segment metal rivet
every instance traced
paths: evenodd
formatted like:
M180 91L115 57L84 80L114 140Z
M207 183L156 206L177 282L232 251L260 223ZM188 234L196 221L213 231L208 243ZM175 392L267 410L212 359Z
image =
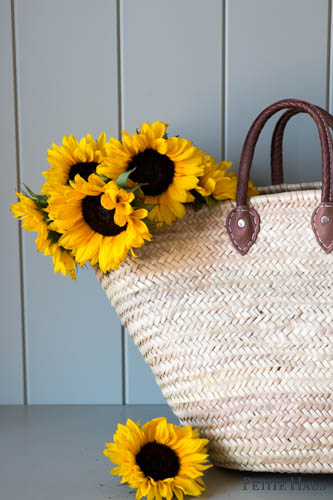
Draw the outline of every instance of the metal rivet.
M321 217L321 222L322 224L326 224L330 222L330 218L328 216L324 215Z
M239 220L238 218L237 225L238 227L243 228L245 227L245 220L240 218Z

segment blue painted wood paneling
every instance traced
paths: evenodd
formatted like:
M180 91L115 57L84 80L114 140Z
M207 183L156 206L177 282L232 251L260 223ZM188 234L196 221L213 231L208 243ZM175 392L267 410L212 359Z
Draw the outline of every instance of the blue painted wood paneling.
M108 136L118 137L119 128L132 132L144 121L163 120L170 124L170 134L178 134L191 139L201 148L220 159L226 144L226 156L237 168L241 149L248 129L255 117L264 107L281 98L290 97L303 98L325 107L329 100L332 113L332 60L330 50L331 0L209 0L168 0L99 0L96 4L85 0L15 0L16 53L18 82L18 126L21 180L35 190L40 188L43 180L40 172L47 168L46 153L52 142L59 144L63 135L73 133L78 136L91 132L95 136L104 129ZM151 372L126 332L124 339L125 365L121 366L123 354L120 323L91 270L81 270L76 283L59 275L54 276L50 259L36 253L34 241L35 235L23 233L23 264L26 336L27 386L29 403L121 403L124 395L127 403L160 403L164 401ZM15 114L10 0L4 0L0 6L0 51L3 72L0 87L2 171L4 172L0 200L1 229L5 237L0 248L0 259L2 270L0 312L0 403L23 403L23 370L18 231L16 223L10 219L8 207L15 199L13 193L16 182ZM320 151L316 128L308 117L298 116L287 127L284 149L286 180L290 182L320 180ZM273 120L259 139L252 176L258 184L270 183L269 154ZM120 6L120 44L118 48L117 13Z

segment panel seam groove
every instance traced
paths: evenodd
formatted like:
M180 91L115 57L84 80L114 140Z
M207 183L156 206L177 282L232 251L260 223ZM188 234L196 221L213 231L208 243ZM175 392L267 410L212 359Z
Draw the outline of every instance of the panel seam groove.
M226 74L226 0L223 0L222 5L222 55L222 93L221 114L222 112L221 121L222 132L221 151L221 160L226 160L225 156L226 152L225 150L226 142L225 128L226 120L225 114L226 104L226 82L225 78Z
M13 81L14 107L15 137L16 161L16 175L17 189L20 190L21 182L20 164L19 121L18 88L17 66L16 47L17 47L16 40L15 6L15 0L11 0L11 18L12 40ZM20 291L21 330L22 354L22 367L23 389L23 400L24 406L28 404L27 376L26 335L25 307L24 286L23 246L22 228L20 223L18 220L19 263Z
M117 81L118 103L118 139L121 140L122 120L122 77L121 62L122 64L121 57L121 32L120 34L121 26L121 21L120 8L121 10L120 0L116 0L116 14L117 18L116 22L117 28Z
M122 67L121 32L121 0L116 0L116 19L117 41L117 81L118 103L118 139L121 140L122 122L123 117L122 100ZM121 395L122 405L126 405L127 401L126 392L126 364L125 341L125 329L121 324L121 378L122 388Z
M328 0L328 21L327 44L327 69L326 92L326 108L328 112L330 112L331 100L331 49L332 41L331 43L332 29L332 0Z
M121 326L121 356L122 362L121 366L122 376L122 404L125 405L127 404L126 383L126 370L127 364L126 360L125 341L125 330L124 326Z

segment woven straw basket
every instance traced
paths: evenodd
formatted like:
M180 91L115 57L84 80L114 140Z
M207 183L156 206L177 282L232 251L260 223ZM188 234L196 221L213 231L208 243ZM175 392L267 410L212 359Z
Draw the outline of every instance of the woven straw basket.
M206 208L196 212L189 210L184 219L156 231L153 241L138 250L139 258L126 260L118 270L105 274L96 268L97 276L112 304L153 372L166 400L181 422L199 428L202 435L210 440L210 457L217 466L256 471L333 473L333 257L330 253L328 237L333 238L332 196L333 172L332 140L328 130L329 119L323 110L303 101L283 100L265 109L251 127L244 146L239 169L237 205L230 201L219 203L211 213ZM241 190L246 191L249 172L255 144L264 123L273 113L285 108L290 109L281 120L275 132L275 150L272 154L275 181L282 178L281 161L281 144L284 125L289 117L298 112L308 112L317 123L322 147L323 175L322 191L320 183L292 185L282 184L261 188L259 196L251 198L249 208Z

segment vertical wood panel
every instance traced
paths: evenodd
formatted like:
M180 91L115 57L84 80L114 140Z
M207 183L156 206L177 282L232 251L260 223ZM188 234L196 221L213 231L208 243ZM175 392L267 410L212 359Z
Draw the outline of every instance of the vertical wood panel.
M150 367L144 361L138 349L129 335L127 331L125 331L126 361L126 366L128 367L126 379L126 404L162 404L166 403L161 391L156 382Z
M262 0L227 0L227 39L228 45L227 68L227 156L237 167L242 146L248 129L258 113L266 106L279 99L293 97L307 100L325 108L326 103L328 15L328 0ZM318 136L316 129L310 118L302 115L293 118L287 128L284 149L286 180L290 182L320 180L321 176L321 160ZM270 184L269 164L270 142L274 118L268 124L258 144L253 164L252 176L258 184Z
M222 68L221 51L222 39L222 2L215 0L204 2L197 0L171 0L167 2L160 0L126 0L121 2L123 7L122 25L123 65L123 128L132 131L144 121L163 120L170 124L170 134L179 134L192 140L197 145L218 158L221 156L221 82Z
M179 134L193 140L197 145L218 158L221 156L222 81L222 2L215 0L204 2L197 0L171 0L167 2L160 0L124 0L122 4L121 26L122 32L122 73L123 121L122 128L132 133L144 121L154 121L159 119L170 124L169 130L171 135ZM153 403L160 402L160 394L157 390L150 370L143 366L143 360L127 337L126 342L128 403Z
M9 206L17 200L14 192L17 183L16 164L15 119L13 67L13 54L11 24L11 5L10 0L5 0L0 3L0 59L1 63L0 100L1 117L0 128L1 168L0 199L0 226L1 230L0 261L1 270L0 293L0 404L18 404L23 402L22 342L20 298L19 257L18 224L10 217Z
M60 144L63 135L74 134L80 137L89 132L96 136L103 130L116 137L118 129L117 106L117 56L116 1L100 0L96 4L85 0L33 0L27 1L17 0L16 7L19 91L20 142L22 166L22 181L35 190L41 188L42 180L41 172L48 167L46 153L52 142ZM120 322L90 269L79 271L76 283L60 275L54 276L50 259L36 253L33 234L24 234L24 265L27 341L27 360L29 373L28 390L29 403L87 403L121 403L122 399Z

